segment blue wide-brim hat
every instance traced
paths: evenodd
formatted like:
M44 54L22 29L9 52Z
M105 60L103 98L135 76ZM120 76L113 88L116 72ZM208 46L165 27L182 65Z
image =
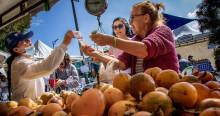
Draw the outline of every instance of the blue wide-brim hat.
M31 38L33 36L33 32L31 31L30 31L26 33L22 33L14 32L10 33L6 38L5 45L8 50L10 50L16 47L17 43L20 41Z

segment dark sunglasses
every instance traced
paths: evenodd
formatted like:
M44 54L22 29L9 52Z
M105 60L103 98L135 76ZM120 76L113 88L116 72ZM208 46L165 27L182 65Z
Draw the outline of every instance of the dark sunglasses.
M30 39L24 39L23 41L27 42L27 43L31 41Z
M65 61L72 61L69 59L65 59Z
M115 31L118 27L118 29L122 29L123 28L123 24L118 24L120 25L114 25L113 28Z

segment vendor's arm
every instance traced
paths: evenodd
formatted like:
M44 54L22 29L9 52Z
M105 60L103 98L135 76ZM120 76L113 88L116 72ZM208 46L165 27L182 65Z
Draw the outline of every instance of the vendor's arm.
M95 50L89 46L85 45L86 46L81 46L81 50L87 55L100 61L104 63L105 64L106 64L110 61L112 60L116 62L115 67L122 69L125 69L125 64L116 58L106 55L105 54Z
M52 72L59 66L63 59L65 54L66 49L67 51L67 46L69 45L71 41L73 36L73 32L72 31L68 31L65 36L64 39L63 43L58 47L54 49L50 55L45 59L41 62L29 64L29 63L20 62L20 66L22 66L21 70L21 76L26 79L32 79L39 78L43 76L48 75Z
M112 36L98 33L97 34L93 34L90 36L95 43L97 43L97 44L102 46L103 45L109 45L115 47L124 51L125 52L138 57L142 58L147 57L148 54L146 45L142 42L127 40L126 40Z
M113 41L116 41L116 45L115 47L124 51L125 52L138 57L140 58L144 58L148 56L147 47L143 42L134 41L122 39L120 38L115 38L117 37L113 38L116 39ZM113 43L109 43L110 46L111 45Z
M138 57L140 58L151 57L155 57L166 54L172 50L175 46L174 41L172 35L172 31L168 27L163 25L158 27L146 37L142 39L142 41L141 42L137 41L126 40L122 39L109 35L99 33L95 34L93 34L90 36L94 42L101 46L104 45L109 45L115 47L124 51L125 52Z

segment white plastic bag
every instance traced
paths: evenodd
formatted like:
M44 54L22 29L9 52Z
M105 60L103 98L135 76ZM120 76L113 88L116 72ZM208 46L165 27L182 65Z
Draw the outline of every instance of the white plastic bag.
M71 76L67 78L66 81L66 86L69 88L75 88L79 86L79 84L78 80Z
M106 64L106 68L102 63L99 70L99 74L100 82L109 83L111 84L115 75L116 74L120 71L118 69L114 69L114 66L116 62L112 60L113 61L110 61Z

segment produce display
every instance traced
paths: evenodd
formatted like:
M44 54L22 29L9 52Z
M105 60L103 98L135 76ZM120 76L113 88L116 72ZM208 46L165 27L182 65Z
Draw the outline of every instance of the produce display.
M144 73L138 73L132 76L124 72L116 73L112 80L112 84L102 83L97 84L90 88L84 91L80 95L72 91L63 91L59 94L52 92L46 92L41 95L38 100L34 101L29 98L21 99L19 102L11 101L0 104L0 116L64 116L199 116L216 116L220 115L220 83L216 81L214 76L208 72L197 72L189 76L179 74L172 70L162 70L157 67L147 69Z

